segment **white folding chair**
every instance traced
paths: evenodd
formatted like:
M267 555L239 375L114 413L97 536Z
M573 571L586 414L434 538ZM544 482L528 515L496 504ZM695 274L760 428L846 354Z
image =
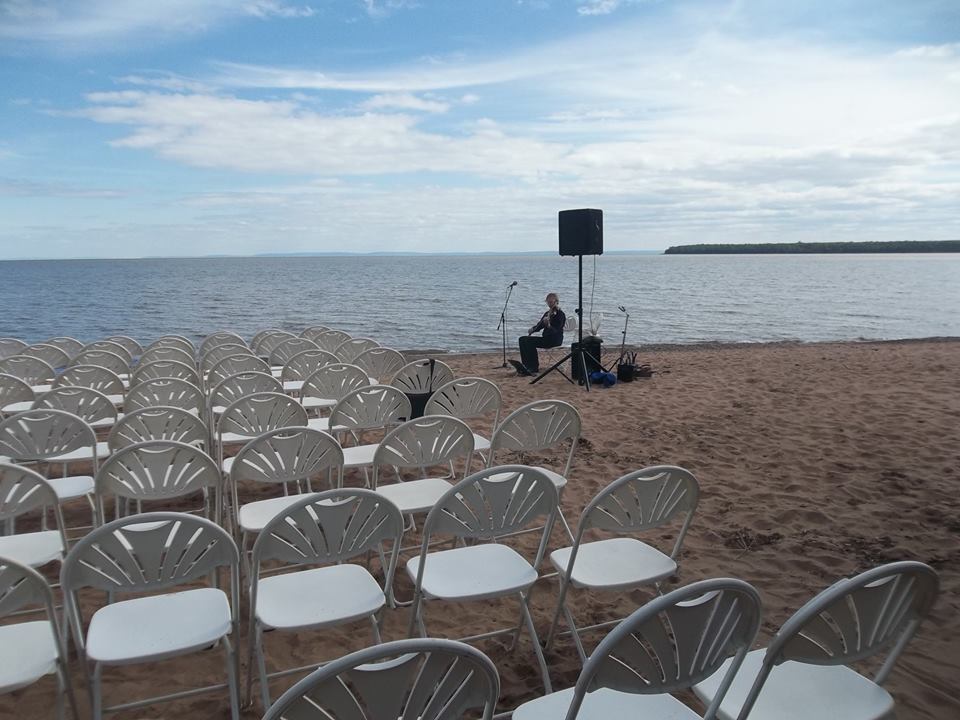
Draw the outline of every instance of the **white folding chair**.
M89 351L96 352L107 352L123 359L128 366L133 363L133 355L123 344L108 340L100 340L89 343L82 348L81 354Z
M348 333L336 330L331 330L318 334L311 338L318 347L334 354L336 349L351 337Z
M0 417L17 413L31 408L36 395L29 383L15 376L0 372Z
M210 350L218 345L235 344L246 346L245 340L237 334L229 331L217 331L207 336L202 342L199 349L199 355L202 357Z
M0 359L16 355L22 350L29 346L28 344L19 339L7 337L0 337Z
M321 325L315 325L307 328L302 331L299 336L307 339L314 340L316 336L331 330L329 327Z
M369 376L372 384L389 383L397 372L406 364L406 360L400 352L391 348L383 347L372 347L360 353L352 360L352 364L362 368Z
M343 362L352 363L358 355L370 349L379 347L379 343L373 339L367 338L349 338L339 345L333 352Z
M145 350L139 358L138 365L146 365L153 362L162 361L173 361L180 362L192 368L197 366L197 361L193 354L178 346L156 346Z
M388 603L392 604L391 586L399 552L403 521L398 509L385 498L368 490L345 488L302 497L275 516L258 536L253 548L250 587L249 644L247 698L252 692L254 661L257 667L262 701L264 709L270 706L269 678L301 672L318 666L313 664L268 674L263 644L265 630L285 633L332 627L364 620L371 622L374 643L381 643L381 613ZM383 584L379 584L366 568L349 561L377 550L382 560ZM284 563L288 571L261 578L264 562ZM381 546L385 542L391 545L389 560L384 557Z
M543 354L539 361L540 367L549 367L554 365L567 351L567 346L562 344L547 348L543 348L538 351ZM578 327L576 315L571 314L566 316L566 320L563 331L566 336L570 336L577 331Z
M128 358L128 354L123 347L113 343L108 343L118 352L113 352L109 350L87 347L71 359L70 366L91 365L106 368L119 376L122 380L127 378L130 372L131 362Z
M109 397L100 391L85 387L60 386L53 388L36 399L31 409L43 409L47 408L67 411L81 418L94 430L111 429L118 419L117 409Z
M587 659L579 633L620 622L615 620L578 628L566 601L569 588L623 592L653 584L659 591L659 582L677 573L677 559L698 503L700 485L690 472L676 466L653 466L627 474L611 483L589 502L581 515L573 545L553 551L549 557L560 578L558 605L546 641L546 649L551 647L562 614L573 637L582 663ZM682 524L669 555L630 535L659 528L682 516ZM583 536L590 531L613 533L613 537L588 541Z
M22 355L13 355L0 360L0 373L11 375L22 380L32 387L35 392L42 392L48 390L56 375L54 368L39 358Z
M20 355L35 357L45 361L54 368L59 368L66 367L70 360L70 356L63 350L56 346L42 343L29 346L21 351Z
M239 642L238 620L239 594L238 550L229 534L210 520L183 513L158 512L122 518L92 531L74 546L63 563L61 579L72 636L86 674L94 720L101 720L104 712L133 709L228 687L232 720L239 720L238 659L231 640ZM218 647L224 647L228 680L226 684L168 694L104 708L102 700L102 674L105 667L155 662ZM80 591L87 588L107 592L109 603L95 610L85 634ZM214 586L158 593L208 576L215 577L224 566L229 572L229 594ZM109 601L121 593L125 599Z
M147 346L146 350L158 347L175 347L180 349L192 356L196 356L196 349L191 341L187 338L181 335L170 334L162 336L151 343Z
M200 369L202 374L206 375L216 364L229 357L249 355L256 358L256 354L245 343L239 342L221 344L210 347L200 355Z
M893 720L894 700L882 686L937 597L940 582L935 571L924 563L905 561L887 564L839 581L817 595L785 622L766 648L749 652L725 696L721 673L701 680L693 689L700 700L719 706L718 717L724 720L816 720L839 717L845 720ZM848 665L886 652L886 658L872 681Z
M105 338L106 341L115 343L125 348L132 358L138 358L144 351L143 346L136 340L128 336L122 335L115 335ZM75 352L77 352L82 348L77 348ZM65 340L71 340L71 338L65 338Z
M127 392L124 402L124 408L127 413L151 407L177 407L194 414L199 418L204 418L205 399L200 388L188 380L171 377L162 377L142 381L135 385Z
M170 406L155 406L142 408L126 414L114 426L107 439L107 443L112 453L135 444L151 440L170 440L194 445L205 451L209 438L209 430L201 418L186 409Z
M696 582L656 598L634 612L607 635L584 665L575 686L522 704L513 711L513 720L577 720L608 720L612 718L668 718L675 720L714 720L720 700L742 663L758 631L761 614L760 596L753 587L739 579L720 578ZM688 688L714 673L718 675L719 695L702 716L670 694Z
M201 384L200 376L194 365L190 365L174 360L160 360L137 366L130 377L130 389L134 388L139 384L148 380L164 378L171 378L184 380L199 388Z
M462 420L468 420L493 415L490 436L486 437L473 432L475 452L481 453L490 449L490 438L497 427L502 406L502 395L497 385L488 380L477 377L466 377L451 381L439 387L427 402L424 412L428 415L440 414L453 416Z
M307 427L307 414L303 407L294 399L280 392L259 392L241 397L226 407L216 423L218 458L219 467L226 469L224 452L227 445L243 444L256 437L272 430L289 427Z
M363 435L369 431L382 430L398 425L410 418L411 410L410 402L405 394L389 386L374 385L362 387L347 393L337 402L327 420L331 433L340 438L348 434L353 438L355 444L351 446L344 446L342 441L345 468L363 468L365 473L367 468L372 465L379 443L363 443Z
M52 385L53 390L63 386L85 387L100 391L107 396L112 404L118 408L123 406L126 388L119 375L109 369L94 365L72 365L60 373Z
M204 378L205 387L209 390L227 378L237 374L249 372L258 372L271 375L271 368L265 361L248 352L243 354L229 355L210 367L209 371L205 373Z
M319 413L326 409L331 409L350 392L369 386L369 378L364 370L356 366L337 361L323 366L305 378L300 388L300 403L309 411ZM330 429L326 419L313 419L310 426L319 429Z
M387 643L359 651L327 664L299 682L282 695L264 716L263 720L395 720L458 720L473 718L492 720L499 693L499 678L495 666L482 652L462 643L438 639L409 639Z
M409 394L423 394L430 393L454 379L454 374L450 367L441 361L430 358L410 362L397 371L390 383L390 385Z
M515 627L496 630L462 639L468 641L511 633L515 644L524 623L530 637L546 691L551 693L551 680L529 608L530 591L538 578L538 568L544 555L557 509L558 496L555 486L541 470L525 466L511 465L485 469L467 477L452 487L437 501L424 522L421 553L406 563L407 573L414 582L414 595L409 631L411 636L417 627L422 637L427 637L424 607L425 601L469 602L516 596L520 603L521 622ZM527 527L540 518L546 519L536 556L532 564L515 550L497 540ZM472 543L448 550L429 552L430 540L437 534Z
M269 357L269 364L273 367L280 369L294 356L301 352L309 350L320 350L313 341L300 337L290 337L285 339L274 347L271 351Z
M332 353L318 349L309 349L298 353L289 358L283 367L280 376L284 391L300 395L305 380L311 375L326 365L335 364L341 362Z
M58 336L46 340L44 344L54 345L62 350L71 358L82 350L84 344L75 338L64 336Z
M56 717L61 720L64 716L64 694L68 699L74 720L79 720L74 694L69 680L68 657L60 627L57 620L52 591L44 578L31 568L8 557L0 556L0 619L37 608L42 608L46 615L45 620L0 625L0 694L11 693L31 685L47 675L55 674L57 682L55 705Z
M296 339L297 336L287 331L277 330L269 333L260 338L259 342L251 346L253 351L260 357L268 360L275 348L284 342L290 339Z
M6 527L6 534L0 534L0 556L33 568L42 567L51 562L61 560L68 545L58 498L55 490L42 475L26 467L0 462L0 527ZM52 508L56 523L56 529L16 533L16 518L38 511L45 514L47 507Z

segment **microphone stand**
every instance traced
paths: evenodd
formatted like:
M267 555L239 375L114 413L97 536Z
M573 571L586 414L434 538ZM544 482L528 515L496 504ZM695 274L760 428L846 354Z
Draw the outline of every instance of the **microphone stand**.
M514 282L507 286L505 301L500 317L497 329L502 329L502 346L503 356L502 365L497 367L507 368L508 367L506 355L506 330L507 332L506 312L513 288L515 287L516 283Z
M620 352L616 361L609 367L604 369L609 373L615 365L619 365L623 358L625 351L625 343L627 332L627 328L630 316L624 306L618 306L619 310L624 313L625 317L624 322L624 327L621 333L622 337Z

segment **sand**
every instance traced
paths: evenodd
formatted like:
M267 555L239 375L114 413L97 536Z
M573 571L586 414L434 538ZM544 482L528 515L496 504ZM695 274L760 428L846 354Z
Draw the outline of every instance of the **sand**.
M764 599L764 616L758 644L762 644L797 607L837 578L890 560L916 559L930 564L941 574L941 594L934 610L902 657L888 683L900 720L960 718L960 463L958 457L960 418L960 340L879 343L791 344L646 348L639 355L657 371L651 378L589 393L554 374L536 386L499 367L499 355L444 356L459 376L477 374L500 384L507 412L533 399L556 398L573 402L583 415L583 437L563 500L565 516L574 524L584 504L606 483L629 471L653 464L677 464L694 472L702 487L701 501L680 560L680 573L667 587L715 576L735 576L756 585ZM221 653L211 652L157 664L109 670L105 675L106 697L112 703L197 684L223 681ZM269 634L266 643L273 666L332 659L369 643L369 626L359 623L348 628L291 635ZM514 622L517 607L510 601L491 601L467 605L430 604L427 619L431 635L454 637ZM543 692L527 637L512 651L502 638L479 643L499 667L503 685L501 711ZM119 714L117 718L229 718L225 692ZM572 603L580 621L623 617L651 596L646 590L627 594L575 594ZM0 699L0 717L49 718L52 681ZM565 639L547 656L556 689L573 684L580 667L571 643ZM533 596L533 614L540 633L545 634L556 603L556 581L541 580ZM385 639L400 639L406 632L407 610L387 610ZM531 464L562 465L562 451L531 455ZM675 527L649 535L651 543L669 549ZM514 546L532 554L537 538L528 534ZM274 698L296 679L287 677L271 683ZM402 576L397 584L400 596L409 597L410 583ZM261 707L246 710L244 718L260 718ZM86 700L80 681L75 683L85 714ZM557 530L551 547L565 542ZM587 644L592 648L601 635L591 634Z

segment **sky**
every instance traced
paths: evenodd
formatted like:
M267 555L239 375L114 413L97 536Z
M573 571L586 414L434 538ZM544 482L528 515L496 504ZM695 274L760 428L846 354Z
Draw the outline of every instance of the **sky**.
M329 252L550 251L557 247L557 210L587 206L604 209L606 250L654 250L691 243L960 239L960 3L956 0L703 1L625 0L0 0L0 259Z

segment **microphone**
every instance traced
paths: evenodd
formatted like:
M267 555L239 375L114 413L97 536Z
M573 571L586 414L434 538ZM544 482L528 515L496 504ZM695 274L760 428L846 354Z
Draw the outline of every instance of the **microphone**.
M514 287L518 285L518 283L517 281L513 281L509 286L510 287Z

